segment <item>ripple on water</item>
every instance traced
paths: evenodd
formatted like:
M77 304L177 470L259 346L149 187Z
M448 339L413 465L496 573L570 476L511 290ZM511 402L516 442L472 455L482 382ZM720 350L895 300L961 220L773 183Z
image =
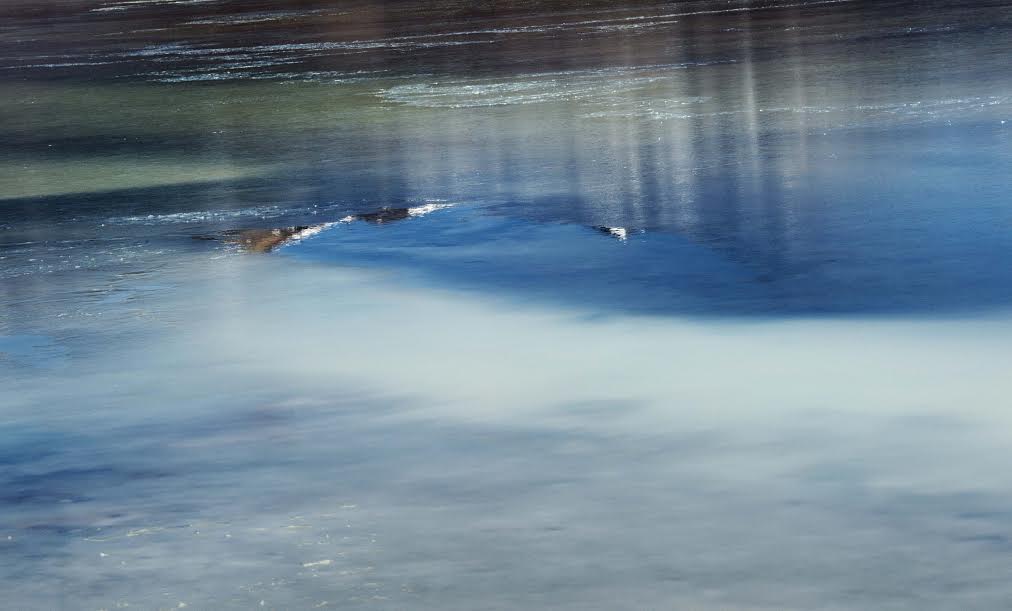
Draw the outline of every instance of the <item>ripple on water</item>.
M641 68L621 68L596 70L559 72L530 75L524 79L469 79L399 85L383 90L378 94L385 100L411 106L441 108L458 108L531 104L556 101L602 102L613 96L624 96L633 91L664 82L669 76L662 72L654 72Z

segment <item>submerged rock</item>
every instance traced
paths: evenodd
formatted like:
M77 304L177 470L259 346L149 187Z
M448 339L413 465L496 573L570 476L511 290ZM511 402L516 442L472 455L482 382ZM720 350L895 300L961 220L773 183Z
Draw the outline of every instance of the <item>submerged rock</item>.
M311 226L295 226L283 228L263 229L232 230L223 232L224 241L237 245L249 252L265 253L271 251L284 244L301 239L319 232L333 224L325 223ZM207 239L199 237L196 239Z
M355 215L349 220L360 220L371 223L378 224L403 220L411 217L410 208L405 207L403 208L384 208L380 210L363 214Z
M346 216L337 221L317 224L264 229L242 229L228 230L212 235L205 234L191 236L196 240L218 240L237 245L244 250L249 252L264 253L269 252L289 243L297 241L321 232L339 223L350 223L356 221L362 221L373 224L383 224L421 216L437 210L451 207L453 204L439 203L430 203L419 206L391 208L386 207L370 212Z
M423 205L411 207L385 207L375 211L371 212L347 216L341 219L341 222L352 222L356 220L361 220L369 223L380 224L398 221L410 218L423 216L432 212L452 207L452 204L432 202Z

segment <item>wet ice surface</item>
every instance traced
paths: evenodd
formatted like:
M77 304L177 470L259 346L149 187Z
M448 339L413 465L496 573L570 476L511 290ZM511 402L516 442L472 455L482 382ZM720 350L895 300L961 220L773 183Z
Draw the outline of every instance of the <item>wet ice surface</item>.
M593 8L556 4L490 14L467 4L95 0L47 5L5 2L0 25L0 451L0 583L11 608L379 608L1004 609L1012 600L1007 578L1012 527L1008 473L1012 254L1010 23L1007 3L705 2Z
M704 323L663 318L588 318L582 310L545 309L400 286L365 272L341 271L275 257L185 257L160 275L172 289L149 293L142 278L119 286L130 294L129 307L90 306L113 320L99 321L80 311L51 324L54 339L73 360L48 369L5 362L3 579L19 608L174 607L247 608L263 600L272 608L381 606L613 608L617 606L764 607L912 608L1001 607L1007 599L1009 475L1002 467L1008 446L1007 348L1012 330L1004 319L951 322L804 321Z

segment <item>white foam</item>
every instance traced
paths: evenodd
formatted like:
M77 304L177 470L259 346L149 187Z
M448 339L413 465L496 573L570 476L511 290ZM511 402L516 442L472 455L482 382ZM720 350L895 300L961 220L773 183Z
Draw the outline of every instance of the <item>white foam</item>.
M413 217L420 217L436 211L453 207L453 204L447 203L430 202L419 206L408 208L409 215Z
M338 224L338 222L329 222L308 227L294 234L287 239L281 247L297 243L301 241L319 234L329 229Z
M621 241L626 241L628 238L628 230L624 227L608 227L607 229L611 235L617 238Z
M165 214L154 214L117 217L109 219L108 223L154 225L168 223L177 223L184 224L188 223L217 222L231 220L239 218L273 218L281 216L292 211L278 206L258 206L232 210L191 211Z

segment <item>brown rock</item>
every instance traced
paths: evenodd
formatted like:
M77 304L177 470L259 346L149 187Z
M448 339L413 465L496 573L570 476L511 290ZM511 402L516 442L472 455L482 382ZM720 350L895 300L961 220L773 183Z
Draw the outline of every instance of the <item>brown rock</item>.
M295 226L291 227L270 229L257 229L237 230L224 232L225 241L238 245L249 252L266 253L283 244L293 237L307 230L309 226Z

